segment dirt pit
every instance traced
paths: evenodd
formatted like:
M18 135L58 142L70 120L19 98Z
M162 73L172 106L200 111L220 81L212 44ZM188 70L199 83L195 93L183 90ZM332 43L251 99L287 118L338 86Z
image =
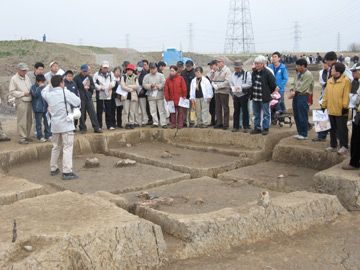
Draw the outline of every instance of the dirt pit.
M188 179L189 175L184 174L166 169L138 163L132 166L119 168L115 167L115 163L120 160L119 158L97 154L74 156L73 163L74 172L79 175L79 179L72 181L65 181L61 180L61 174L54 176L50 176L49 162L44 160L26 164L20 167L15 167L10 170L9 175L21 178L25 178L31 182L43 185L50 193L62 190L68 190L80 193L91 193L102 190L114 193L120 193L150 188L162 184L175 182L184 179ZM85 162L87 158L92 158L94 157L98 158L100 162L100 166L96 168L85 168ZM58 163L61 171L61 158Z
M264 162L220 174L218 178L227 181L237 180L239 181L243 180L250 184L264 188L271 188L272 190L283 191L298 191L296 190L314 191L314 175L319 171L314 169L296 166L296 165L282 163L278 162L270 161L268 162Z
M232 208L240 206L250 202L258 200L263 189L258 188L239 181L226 182L207 177L202 177L202 178L183 181L177 183L148 190L147 191L152 197L169 197L174 200L171 205L160 204L156 209L160 211L176 214L195 214L213 212L225 208ZM140 192L134 192L121 195L124 197L131 203L139 203L145 201L145 198L139 198ZM272 198L282 194L274 191L269 194Z

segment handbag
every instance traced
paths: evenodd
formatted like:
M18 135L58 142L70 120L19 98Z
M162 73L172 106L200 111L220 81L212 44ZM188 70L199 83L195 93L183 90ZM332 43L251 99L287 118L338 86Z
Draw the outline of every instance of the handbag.
M72 111L71 115L73 119L80 119L81 115L81 112L79 108L78 107L74 107L71 105L70 105L72 109ZM66 112L68 117L69 117L69 113L67 107L67 102L65 94L65 90L63 89L64 100Z

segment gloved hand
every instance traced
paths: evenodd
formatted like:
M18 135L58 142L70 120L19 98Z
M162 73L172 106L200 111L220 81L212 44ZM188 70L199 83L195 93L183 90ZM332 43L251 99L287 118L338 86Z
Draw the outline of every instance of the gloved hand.
M347 114L348 113L348 109L342 109L342 114L343 116Z

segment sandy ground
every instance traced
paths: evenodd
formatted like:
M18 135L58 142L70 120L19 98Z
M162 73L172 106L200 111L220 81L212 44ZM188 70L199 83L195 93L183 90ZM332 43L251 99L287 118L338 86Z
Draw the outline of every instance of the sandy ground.
M194 259L190 259L182 261L176 261L161 269L164 270L237 270L302 270L360 270L360 229L359 225L360 219L360 213L354 212L348 215L339 217L335 221L322 226L314 226L310 229L296 234L292 236L277 236L267 240L253 244L240 247L228 252L213 254Z

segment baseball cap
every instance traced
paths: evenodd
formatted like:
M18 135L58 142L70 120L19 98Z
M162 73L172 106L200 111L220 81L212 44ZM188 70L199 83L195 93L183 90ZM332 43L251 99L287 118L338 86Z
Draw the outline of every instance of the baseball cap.
M193 66L194 65L193 61L189 60L187 60L185 64L187 66Z
M350 70L352 72L357 72L355 71L360 70L360 63L358 63L354 65Z
M208 65L211 65L209 66L213 65L217 65L217 61L215 60L213 60L209 62Z
M138 71L142 71L144 66L144 63L141 61L137 63L137 69Z
M52 67L53 64L58 64L58 62L54 61L50 63L50 67Z
M182 61L178 61L177 64L178 68L180 65L181 67L185 65L184 64Z
M218 62L224 62L225 64L225 59L223 57L219 57L215 60Z
M82 66L81 64L81 71L88 71L88 65L87 64L83 64Z
M152 62L149 64L150 69L151 68L157 68L157 67L156 63Z
M126 70L130 69L134 71L135 71L135 69L134 65L130 64L126 67Z
M124 61L122 65L123 67L127 67L130 63L129 61Z
M18 69L23 70L29 70L29 69L26 63L19 63L17 67Z
M107 61L103 61L102 63L102 67L107 68L109 68L109 62Z

